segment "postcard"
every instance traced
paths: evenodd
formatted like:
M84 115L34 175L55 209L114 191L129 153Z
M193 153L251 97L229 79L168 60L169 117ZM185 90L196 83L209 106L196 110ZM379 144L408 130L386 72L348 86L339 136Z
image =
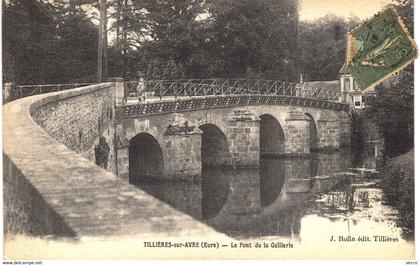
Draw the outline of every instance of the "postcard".
M3 184L4 262L28 260L41 265L43 260L246 259L305 260L402 260L416 265L414 231L414 64L418 49L414 40L414 1L370 0L262 0L258 1L152 0L46 1L3 1Z

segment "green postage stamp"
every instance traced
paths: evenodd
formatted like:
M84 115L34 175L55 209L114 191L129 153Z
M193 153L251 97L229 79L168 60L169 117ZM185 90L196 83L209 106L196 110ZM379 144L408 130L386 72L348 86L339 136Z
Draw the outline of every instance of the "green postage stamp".
M363 91L371 90L377 84L403 68L414 60L416 56L416 46L394 8L388 8L371 19L365 22L349 33L348 62L348 69L353 76L360 89Z

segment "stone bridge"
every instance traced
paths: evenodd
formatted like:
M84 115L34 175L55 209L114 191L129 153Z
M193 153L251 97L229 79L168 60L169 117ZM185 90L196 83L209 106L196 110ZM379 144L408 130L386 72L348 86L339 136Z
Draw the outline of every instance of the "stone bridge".
M171 179L190 179L200 174L203 167L222 166L237 167L258 167L260 155L278 155L295 156L307 155L314 149L337 149L350 142L350 125L346 112L348 106L336 102L337 95L333 91L309 90L296 84L273 81L225 80L149 81L142 83L125 83L116 81L19 99L3 105L4 120L3 165L5 232L14 234L19 233L73 237L96 235L150 235L177 235L186 230L191 236L216 233L213 229L179 212L126 182L122 178L128 179L133 183L144 177ZM95 165L95 148L104 136L109 146L109 153L106 170ZM126 95L130 86L144 88L138 95L142 101L130 102Z
M336 102L338 92L330 91L308 91L296 84L273 81L256 82L252 83L248 80L218 80L155 81L134 85L143 87L139 94L140 101L126 102L127 84L116 82L116 132L115 136L116 158L116 171L117 175L134 183L142 178L187 179L200 175L203 167L217 167L224 166L238 168L259 168L260 156L268 155L281 156L304 156L313 151L336 150L350 143L350 121L347 114L347 105Z

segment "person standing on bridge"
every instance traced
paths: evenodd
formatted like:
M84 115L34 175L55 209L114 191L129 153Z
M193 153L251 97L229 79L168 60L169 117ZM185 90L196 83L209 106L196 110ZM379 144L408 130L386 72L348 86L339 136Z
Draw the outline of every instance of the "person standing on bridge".
M107 169L108 157L110 149L105 137L103 136L101 136L99 142L99 144L95 146L95 163L99 166L105 169Z
M144 80L140 72L138 72L139 80L138 78L137 90L136 88L137 92L139 101L145 101L146 97L145 88Z

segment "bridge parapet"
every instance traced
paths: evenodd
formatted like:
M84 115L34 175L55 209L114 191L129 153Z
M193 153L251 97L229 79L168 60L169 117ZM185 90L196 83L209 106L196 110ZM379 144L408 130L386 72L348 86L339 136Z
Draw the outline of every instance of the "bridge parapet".
M139 116L143 116L153 114L159 114L181 112L204 109L224 108L228 107L247 106L270 105L286 105L325 109L327 110L342 111L348 111L348 105L340 103L314 99L304 98L282 95L220 95L218 96L196 97L189 97L167 98L163 100L153 101L145 101L134 104L127 104L116 106L116 115L120 118L127 118Z

